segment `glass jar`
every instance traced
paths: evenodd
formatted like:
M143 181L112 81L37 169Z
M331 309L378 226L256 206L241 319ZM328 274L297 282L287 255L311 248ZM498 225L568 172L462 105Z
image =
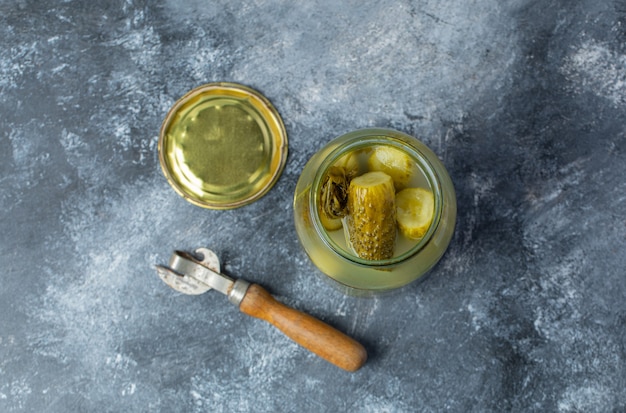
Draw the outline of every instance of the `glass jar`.
M416 138L395 130L383 129L364 129L348 133L333 140L314 155L304 167L297 184L294 197L294 217L296 230L302 246L313 263L341 290L352 295L367 295L399 288L423 277L440 260L447 248L453 235L456 217L456 199L453 184L443 164L431 150ZM323 180L329 168L350 153L367 153L382 145L398 149L408 155L417 167L417 184L432 191L434 202L432 220L425 233L420 239L407 241L399 239L402 235L396 235L396 251L393 257L379 260L360 259L346 244L343 229L328 231L322 223L319 209Z

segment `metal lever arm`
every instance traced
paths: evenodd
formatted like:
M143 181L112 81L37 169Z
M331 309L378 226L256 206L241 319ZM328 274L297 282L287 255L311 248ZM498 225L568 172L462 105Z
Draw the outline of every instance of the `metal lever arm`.
M265 320L276 327L295 342L333 364L347 371L356 371L367 361L367 352L361 344L327 324L309 315L282 304L273 298L267 291L257 284L251 284L241 302L239 307L242 312L253 317Z

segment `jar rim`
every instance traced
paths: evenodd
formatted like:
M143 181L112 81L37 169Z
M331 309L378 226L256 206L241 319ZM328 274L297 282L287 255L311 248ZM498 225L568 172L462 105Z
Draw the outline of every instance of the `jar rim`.
M311 188L311 195L309 199L313 225L321 240L334 252L351 263L368 267L388 267L404 261L419 253L430 241L440 223L443 207L443 196L441 183L434 167L421 150L410 142L419 140L396 130L377 128L359 130L348 133L337 138L343 141L327 155L316 172ZM425 235L412 247L408 251L384 260L370 260L361 258L340 246L331 238L321 222L317 208L322 180L328 168L332 165L342 156L349 151L381 144L390 145L406 152L415 160L428 182L433 193L435 203L433 219Z

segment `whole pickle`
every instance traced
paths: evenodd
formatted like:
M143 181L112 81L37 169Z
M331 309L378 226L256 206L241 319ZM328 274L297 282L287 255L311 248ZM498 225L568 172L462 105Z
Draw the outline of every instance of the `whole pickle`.
M395 192L393 179L384 172L377 171L366 173L351 180L348 192L348 216L344 219L346 234L346 240L348 244L360 258L371 260L379 260L391 258L394 253L396 234L396 215Z

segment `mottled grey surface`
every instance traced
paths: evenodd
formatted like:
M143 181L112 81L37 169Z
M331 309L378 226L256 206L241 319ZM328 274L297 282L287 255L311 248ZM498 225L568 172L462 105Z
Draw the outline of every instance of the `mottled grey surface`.
M0 412L346 412L626 412L626 4L623 0L568 0L268 1L18 1L0 0ZM324 282L299 246L292 222L291 193L307 159L334 136L367 126L391 127L422 138L444 161L458 190L458 226L449 251L427 281L381 297L367 299L344 296ZM189 89L210 81L236 81L258 89L272 101L284 118L291 145L285 172L272 191L255 204L232 211L209 211L188 204L169 187L159 168L156 150L158 130L168 108ZM228 272L261 283L284 302L315 315L354 336L366 346L371 359L354 375L340 370L305 351L265 323L242 315L216 292L198 297L182 296L162 284L152 265L166 262L173 248L214 247Z

